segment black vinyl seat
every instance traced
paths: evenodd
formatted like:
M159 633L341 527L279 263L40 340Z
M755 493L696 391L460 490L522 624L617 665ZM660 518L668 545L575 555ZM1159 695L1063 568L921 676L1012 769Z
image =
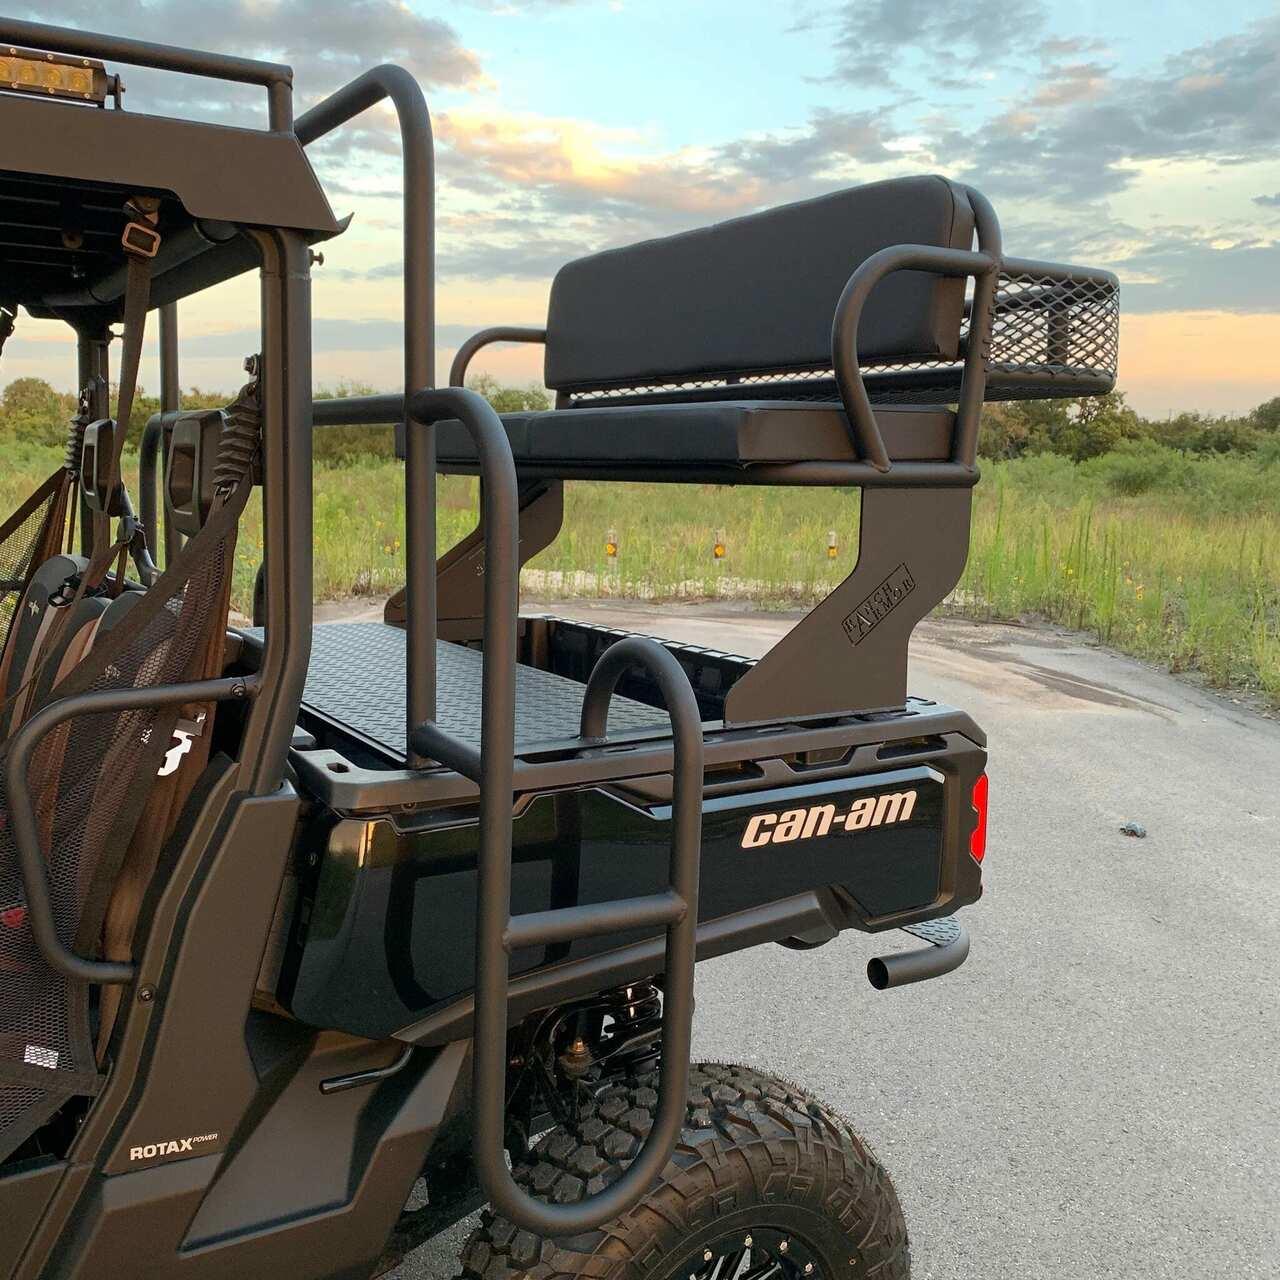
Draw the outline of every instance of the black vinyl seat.
M841 404L796 401L726 400L634 405L587 405L566 409L501 415L517 466L543 464L607 465L611 468L702 465L735 468L816 460L857 461L847 416ZM897 461L945 460L951 454L954 414L945 408L881 406L875 411L890 454ZM451 421L438 424L437 449L441 468L475 466L475 448L461 424Z
M963 185L929 174L848 189L682 233L590 255L563 265L552 282L545 329L493 327L460 346L449 379L463 386L469 360L488 342L544 343L543 384L557 396L555 410L502 416L517 466L530 478L688 478L721 483L856 483L896 462L952 466L951 481L972 483L973 407L982 401L1100 394L1115 385L1117 282L1110 274L1000 257L985 305L978 359L971 353L967 279L993 259L972 256L985 200ZM476 451L459 422L437 423L437 457L445 470L475 471ZM323 402L326 423L350 422L337 402ZM962 395L969 364L981 367L981 385ZM385 421L395 422L401 405L388 395ZM962 404L968 417L962 432L950 407ZM863 295L853 286L860 269L870 266Z

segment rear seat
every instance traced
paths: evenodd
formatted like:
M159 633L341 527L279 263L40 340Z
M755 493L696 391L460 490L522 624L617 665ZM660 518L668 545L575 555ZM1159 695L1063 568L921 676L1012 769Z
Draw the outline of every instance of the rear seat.
M556 410L502 415L517 464L552 471L556 465L625 478L628 468L735 471L760 465L859 460L832 367L832 327L839 300L851 273L880 250L905 243L968 251L975 235L975 215L964 186L927 175L861 186L696 230L590 256L564 265L552 284L546 329L545 385L557 393ZM858 354L863 366L945 363L960 359L966 281L918 271L900 271L883 279L866 302L858 332ZM936 401L933 405L878 407L875 413L891 459L916 462L951 458L955 415ZM459 423L444 422L437 429L437 455L445 469L474 467L475 448Z

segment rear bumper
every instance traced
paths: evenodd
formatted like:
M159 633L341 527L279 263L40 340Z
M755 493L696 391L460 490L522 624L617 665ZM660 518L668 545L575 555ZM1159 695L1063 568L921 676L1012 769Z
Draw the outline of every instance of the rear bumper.
M900 713L879 713L821 726L778 726L708 735L698 939L700 960L768 942L813 946L848 928L877 933L946 917L981 896L981 868L968 851L977 816L969 800L987 761L980 733L960 713L921 702ZM295 768L333 778L305 836L297 902L276 997L302 1021L372 1037L394 1035L419 1043L441 1043L468 1034L474 979L477 827L475 806L456 775L439 776L440 800L411 812L385 807L338 808L339 788L368 802L391 778L370 782L323 767L334 750L295 751ZM670 782L662 742L641 741L550 761L525 761L525 777L541 782L516 796L512 911L539 911L655 892L665 881L670 831ZM657 928L516 950L511 957L511 1017L659 973L663 965L663 937ZM948 963L956 951L933 947L918 962L886 961L886 985L899 985L901 975Z

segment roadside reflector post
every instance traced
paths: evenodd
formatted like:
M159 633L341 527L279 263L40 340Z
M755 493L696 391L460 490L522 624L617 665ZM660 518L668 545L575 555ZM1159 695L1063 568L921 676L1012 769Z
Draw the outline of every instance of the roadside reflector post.
M837 531L833 529L828 531L827 540L827 557L830 559L837 559L838 551Z
M713 556L715 560L719 561L723 560L726 554L726 536L723 529L717 532L713 548Z
M619 545L617 532L613 529L609 529L606 534L605 547L606 563L610 572L617 572L619 567L618 559Z

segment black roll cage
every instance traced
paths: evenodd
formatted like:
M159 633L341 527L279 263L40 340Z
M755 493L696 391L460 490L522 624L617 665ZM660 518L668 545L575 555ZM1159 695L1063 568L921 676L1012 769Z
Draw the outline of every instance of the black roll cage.
M240 756L240 790L261 797L280 789L308 666L312 621L312 429L329 425L404 424L407 584L407 724L411 768L440 760L479 787L480 858L474 1035L474 1157L482 1186L494 1205L522 1226L552 1236L596 1228L637 1202L673 1151L683 1122L692 1012L704 740L696 701L676 658L652 641L626 640L600 660L588 684L582 719L583 737L599 737L612 689L627 665L646 666L660 687L673 723L674 829L668 890L646 897L511 917L510 904L518 570L518 484L512 450L500 420L485 400L461 386L469 359L487 341L543 341L544 331L506 328L478 334L457 353L448 388L434 389L434 155L430 112L417 82L398 66L376 67L295 120L292 111L292 70L285 66L1 19L0 40L158 69L261 85L268 93L268 130L293 133L303 145L322 138L385 99L396 109L404 156L404 395L311 401L309 246L304 234L285 228L245 228L262 262L265 649L254 676L65 698L33 717L13 739L6 767L22 869L39 947L54 969L89 983L128 983L135 968L78 957L61 943L54 928L26 775L32 752L46 733L70 718L105 710L237 697L250 705ZM640 925L666 927L664 1039L658 1120L627 1174L605 1191L571 1207L534 1200L516 1185L504 1159L510 950L532 939L565 940ZM967 489L976 482L975 455L993 300L1002 260L999 226L988 203L973 190L979 248L974 252L908 245L885 249L858 267L846 285L832 324L832 362L858 460L763 466L749 476L752 483ZM856 352L857 326L866 299L882 277L903 269L976 279L952 457L938 462L891 462L863 382ZM436 720L436 422L458 418L477 446L485 543L481 749L477 751L447 733ZM162 413L148 424L142 443L142 519L155 545L157 459L178 404L177 322L172 304L161 311ZM93 415L108 417L106 325L83 324L77 331L81 381L94 384Z

